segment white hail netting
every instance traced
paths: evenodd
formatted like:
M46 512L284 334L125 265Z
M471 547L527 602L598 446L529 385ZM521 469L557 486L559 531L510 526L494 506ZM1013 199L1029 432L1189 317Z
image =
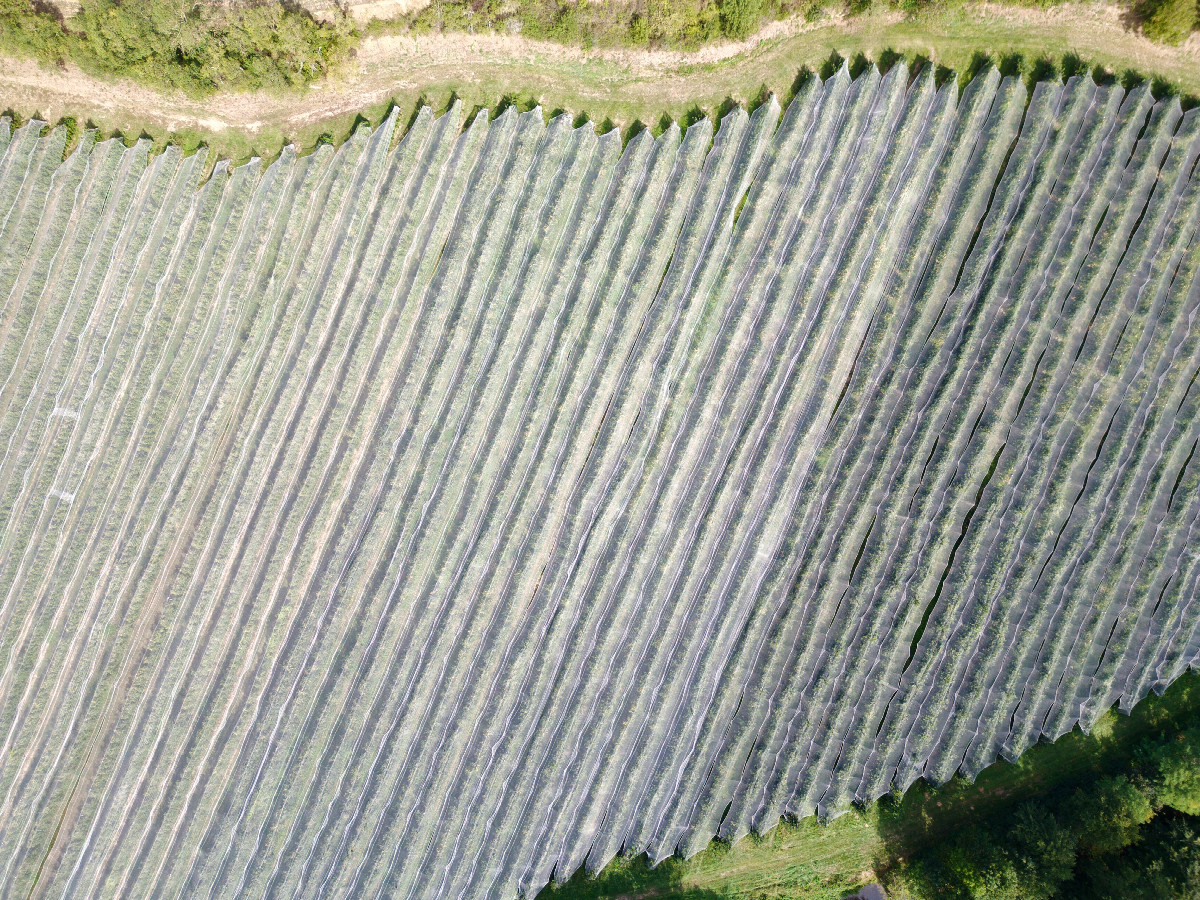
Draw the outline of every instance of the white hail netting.
M63 161L65 130L0 123L0 892L2 896L511 898L627 851L662 857L772 826L782 814L834 813L915 780L969 773L1168 684L1199 658L1200 113L1084 77L1027 87L989 71L960 91L900 67L806 82L793 102L630 139L510 110L494 119L422 111L401 138L394 118L334 149L216 171L204 181L204 158L88 138Z

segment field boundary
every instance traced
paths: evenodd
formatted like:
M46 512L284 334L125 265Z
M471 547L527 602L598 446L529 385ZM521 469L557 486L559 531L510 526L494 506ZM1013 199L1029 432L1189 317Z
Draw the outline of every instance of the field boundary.
M87 75L72 64L49 70L29 61L0 58L0 110L55 123L69 117L95 126L101 135L148 136L158 145L209 146L215 159L273 158L289 143L304 152L323 140L341 143L359 121L379 122L395 106L407 114L426 104L442 110L456 97L470 108L541 104L547 113L565 111L602 125L626 130L715 113L730 103L751 104L771 91L786 100L803 71L818 71L831 57L862 58L885 65L897 58L931 61L952 71L971 73L987 58L1013 71L1098 68L1121 77L1154 79L1161 92L1173 91L1187 98L1200 97L1200 36L1177 48L1160 46L1129 30L1118 7L1097 3L1069 4L1049 9L1022 9L985 3L910 19L892 11L808 23L795 19L771 23L747 43L707 46L695 51L588 50L505 35L374 36L366 39L343 75L294 94L222 93L198 100L125 81L110 82Z

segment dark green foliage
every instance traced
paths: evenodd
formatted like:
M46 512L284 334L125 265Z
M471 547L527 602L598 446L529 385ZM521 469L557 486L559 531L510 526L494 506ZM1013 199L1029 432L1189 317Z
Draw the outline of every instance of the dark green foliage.
M1200 816L1200 725L1169 740L1147 743L1139 753L1139 762L1155 785L1156 799L1161 804L1192 816Z
M1062 900L1200 897L1200 820L1189 814L1200 802L1200 725L1187 730L1164 733L1143 741L1125 771L1054 791L1039 801L1024 803L994 821L978 823L914 858L902 871L902 879L915 897L1004 900Z
M1123 849L1137 840L1140 827L1153 817L1154 811L1148 796L1124 775L1101 779L1093 784L1078 789L1066 805L1066 811L1078 834L1080 850L1091 855L1110 853Z
M58 63L68 58L71 52L68 37L51 8L25 0L0 0L0 52L17 56L32 57L44 63Z
M582 867L565 883L550 885L537 896L553 900L600 900L607 898L664 895L679 900L722 900L721 894L701 889L689 889L681 883L682 866L679 859L672 857L655 867L650 866L644 854L633 857L617 857L599 873L590 876Z
M27 0L0 0L0 49L48 62L70 59L91 73L127 77L160 87L177 88L195 96L219 89L249 90L294 88L322 77L348 55L355 35L347 23L319 23L301 9L270 0L238 3L212 3L193 0L154 0L150 2L122 2L118 0L85 0L78 15L65 26Z
M630 43L636 46L641 46L648 43L650 39L649 23L645 15L638 13L634 13L630 20L629 35Z
M941 895L950 898L1018 898L1020 887L1020 876L1010 856L999 846L990 830L979 825L964 830L952 841L941 847L913 871L912 885L922 895L932 896Z
M1150 7L1143 12L1145 18L1143 30L1147 37L1158 42L1175 45L1183 42L1197 25L1199 13L1196 0L1154 0Z
M1016 808L1006 830L1000 833L982 824L964 830L955 838L918 862L911 871L913 886L920 896L966 898L985 900L1047 900L1052 897L1059 883L1071 875L1077 855L1077 841L1070 829L1061 825L1049 808L1040 803L1028 802Z
M66 137L64 147L64 159L68 157L79 145L82 134L79 124L76 118L72 117L65 117L60 124L66 129Z
M1081 861L1075 880L1063 887L1062 896L1072 900L1193 900L1200 895L1200 823L1194 818L1174 813L1159 815L1145 828L1139 842L1121 853Z
M581 43L589 34L584 27L585 19L580 14L578 6L570 2L559 2L539 10L533 15L523 16L523 29L526 34L537 37L562 43Z
M303 12L272 2L232 5L197 3L192 0L159 0L151 4L122 3L118 0L87 0L79 16L83 48L95 68L200 93L219 88L249 89L294 87L321 77L343 57L348 47L349 30L319 23Z
M1030 801L1016 808L1008 835L1011 848L1025 874L1027 888L1039 895L1051 896L1056 885L1071 876L1077 852L1077 839L1071 829L1060 822L1045 804Z
M722 32L732 40L743 40L758 30L762 20L763 10L761 0L721 0L720 7L720 20Z

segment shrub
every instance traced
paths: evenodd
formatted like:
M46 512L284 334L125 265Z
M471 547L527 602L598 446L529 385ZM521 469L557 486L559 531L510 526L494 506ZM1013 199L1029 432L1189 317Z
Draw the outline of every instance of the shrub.
M637 13L632 16L630 21L629 32L629 37L630 41L633 45L640 46L648 44L650 38L649 23L645 15Z
M1146 19L1143 28L1145 34L1152 40L1162 43L1176 45L1185 40L1198 23L1197 0L1161 0Z
M1076 880L1062 894L1064 900L1182 900L1200 896L1200 826L1195 820L1179 815L1163 815L1156 818L1145 830L1141 841L1119 854L1086 860L1080 865Z
M332 23L319 23L302 9L269 0L238 3L210 3L193 0L152 0L138 3L119 0L84 0L79 13L65 29L53 14L26 0L0 0L0 50L52 62L70 59L92 73L123 76L162 87L178 88L196 96L221 88L251 90L300 86L323 76L348 56L356 33L344 18Z
M1018 855L1020 867L1026 874L1026 891L1048 897L1053 895L1058 884L1071 877L1077 854L1077 840L1071 830L1062 826L1049 809L1041 803L1027 802L1016 809L1008 835L1011 851Z
M1200 727L1176 735L1173 739L1147 742L1139 752L1139 760L1154 784L1156 798L1159 803L1190 815L1200 815Z
M69 57L70 51L67 36L52 10L33 3L28 0L0 0L0 52L17 56L32 57L44 63L59 63Z
M1126 772L1087 781L1070 791L1055 791L1038 801L1027 802L987 823L962 830L955 837L912 858L901 869L904 884L916 898L973 898L1037 900L1190 900L1200 896L1200 820L1191 815L1200 808L1200 724L1184 731L1147 738L1140 746Z
M1080 848L1094 855L1114 852L1128 846L1137 840L1139 829L1153 817L1154 810L1149 797L1142 790L1123 775L1099 779L1095 784L1078 788L1067 807L1079 838Z
M719 10L721 30L729 38L735 40L743 40L758 30L763 14L762 0L722 0Z

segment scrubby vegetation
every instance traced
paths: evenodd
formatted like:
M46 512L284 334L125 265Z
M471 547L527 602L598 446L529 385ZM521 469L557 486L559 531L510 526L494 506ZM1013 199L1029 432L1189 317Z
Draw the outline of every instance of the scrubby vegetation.
M373 22L367 29L382 31L410 30L418 34L433 31L467 32L498 31L586 46L652 46L687 49L718 40L744 40L767 22L797 16L810 20L837 13L853 16L888 7L914 17L962 6L963 0L631 0L434 0L427 7L398 20ZM1136 0L1123 0L1130 5L1130 21L1143 23L1144 32L1157 42L1180 43L1197 25L1197 0L1148 0L1135 6ZM1063 0L1004 0L1018 6L1054 6Z
M482 3L464 0L437 0L410 16L395 21L372 23L371 29L391 31L409 29L416 33L452 31L498 31L586 46L646 46L695 47L724 37L745 38L760 26L765 15L761 0L650 0L633 4L608 0L581 3L556 0L486 0Z
M34 58L47 63L56 62L69 57L71 48L67 34L59 21L49 9L26 0L0 0L0 51L8 55Z
M1186 730L1162 732L1144 741L1126 770L1024 802L1001 817L962 830L951 840L913 858L898 879L915 898L987 898L1093 900L1168 900L1200 897L1200 736L1199 721Z
M1199 14L1196 0L1155 0L1143 11L1144 19L1143 32L1153 40L1167 44L1178 44L1185 40L1197 26Z
M57 8L43 0L0 0L0 53L35 58L46 64L73 61L92 74L125 76L159 87L181 88L193 96L219 90L285 89L307 84L334 69L353 52L365 29L366 33L500 32L588 47L648 46L686 50L719 40L745 40L768 21L798 16L812 21L836 12L852 16L888 7L912 16L933 14L961 5L964 0L436 0L414 13L391 20L377 20L360 29L343 15L319 22L298 5L277 0L235 0L216 4L191 0L84 0L78 14L64 21ZM1197 0L1128 0L1131 20L1155 41L1175 45L1185 40L1198 24ZM1052 5L1062 0L1006 0L1017 5Z
M116 0L84 0L80 12L65 23L58 19L53 8L27 0L0 0L0 50L50 63L71 60L92 74L124 76L159 87L178 88L196 96L220 89L281 89L305 84L323 76L348 56L357 34L345 19L319 23L300 8L268 0L245 3L197 3L192 0L155 0L141 4Z
M861 0L635 0L482 0L435 0L419 11L398 20L373 22L368 29L383 31L408 30L418 34L433 31L498 31L586 46L651 46L680 49L689 49L720 40L745 40L768 21L797 16L809 19L843 8L852 15L871 6ZM925 4L927 0L894 0L898 3Z

